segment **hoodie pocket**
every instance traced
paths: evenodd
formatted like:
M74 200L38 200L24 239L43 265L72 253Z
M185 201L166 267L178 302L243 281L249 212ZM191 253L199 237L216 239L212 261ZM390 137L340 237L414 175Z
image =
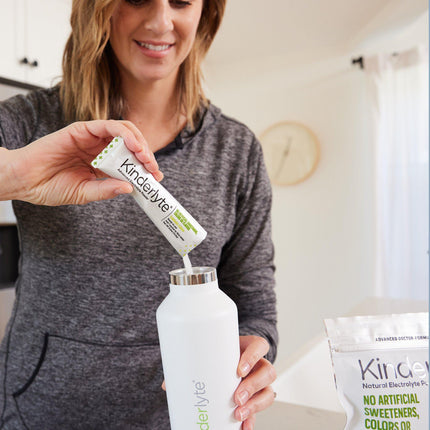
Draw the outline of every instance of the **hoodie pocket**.
M31 376L25 384L13 394L14 399L23 424L28 429L132 429L145 428L144 423L150 421L151 415L165 408L165 394L160 388L163 378L159 348L158 344L129 344L102 343L73 339L47 333L44 337L44 341L38 362Z

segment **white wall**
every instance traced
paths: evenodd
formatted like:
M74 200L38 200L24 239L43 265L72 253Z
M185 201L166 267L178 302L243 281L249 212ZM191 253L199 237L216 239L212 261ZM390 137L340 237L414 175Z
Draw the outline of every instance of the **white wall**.
M234 67L230 65L224 79L219 70L207 79L212 101L223 107L224 111L248 124L258 135L269 125L280 120L297 120L309 126L319 138L321 147L321 160L315 173L305 182L291 187L275 187L273 191L273 233L276 255L280 342L278 362L282 362L288 355L321 330L323 317L341 314L372 293L373 267L373 162L367 122L365 95L365 78L363 72L351 66L349 56L294 68L279 63L280 59L271 59L265 63L266 72L256 70L250 66L256 73L247 75L246 81L238 78L243 65L237 65L237 76L233 76Z
M280 342L277 364L280 368L290 354L323 330L322 318L342 315L369 296L374 295L375 228L374 221L374 166L369 107L367 100L365 73L351 63L351 57L357 53L351 52L304 64L292 64L288 58L272 57L238 61L225 64L207 63L205 69L207 91L212 102L220 106L224 112L246 123L258 136L266 127L280 120L296 120L309 126L319 138L321 146L321 160L314 174L303 183L288 187L275 187L273 191L273 236L276 251L277 279ZM383 50L402 49L424 38L423 26L429 25L422 16L421 21L407 29L390 30L385 39L380 33L375 40L361 40L359 54Z

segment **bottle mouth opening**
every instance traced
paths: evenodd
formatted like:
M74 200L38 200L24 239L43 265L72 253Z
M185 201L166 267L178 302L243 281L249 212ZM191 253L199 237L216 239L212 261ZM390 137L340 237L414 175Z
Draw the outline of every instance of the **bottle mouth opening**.
M175 285L196 285L208 283L218 280L217 279L216 269L212 267L193 267L190 273L184 268L174 270L169 272L170 280L170 284Z

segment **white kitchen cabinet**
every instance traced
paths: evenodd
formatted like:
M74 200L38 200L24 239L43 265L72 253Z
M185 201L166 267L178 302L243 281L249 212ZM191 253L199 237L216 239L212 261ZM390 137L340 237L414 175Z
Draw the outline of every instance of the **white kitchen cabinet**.
M18 1L11 2L7 0L0 0L0 35L1 39L0 52L0 76L18 80L24 80L24 70L16 66L16 52L17 48L16 44L15 29L16 28L15 19Z
M1 42L0 49L0 77L45 87L51 86L59 81L61 76L61 63L63 50L70 31L70 22L71 0L13 0L0 0L0 38Z

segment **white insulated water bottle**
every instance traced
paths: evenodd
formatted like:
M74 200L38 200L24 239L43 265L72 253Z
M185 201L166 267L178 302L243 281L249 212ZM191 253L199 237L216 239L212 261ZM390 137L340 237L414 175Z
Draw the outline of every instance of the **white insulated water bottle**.
M237 372L240 354L237 308L234 302L219 289L215 269L210 267L193 267L190 275L183 268L170 272L170 292L157 310L157 322L171 427L172 430L240 430L241 423L234 418L235 406L233 396L240 381Z

